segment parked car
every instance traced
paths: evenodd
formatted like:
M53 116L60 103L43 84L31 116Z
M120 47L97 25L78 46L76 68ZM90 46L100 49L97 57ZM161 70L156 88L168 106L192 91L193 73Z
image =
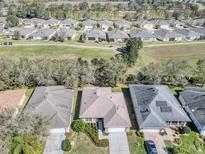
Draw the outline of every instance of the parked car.
M147 140L144 142L147 154L158 154L155 143L151 140Z

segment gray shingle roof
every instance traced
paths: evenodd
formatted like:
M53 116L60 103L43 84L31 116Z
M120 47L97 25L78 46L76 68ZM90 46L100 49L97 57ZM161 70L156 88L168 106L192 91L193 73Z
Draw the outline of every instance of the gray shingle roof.
M20 30L17 31L19 32L21 36L23 36L33 33L31 32L35 32L35 29L31 28L24 28Z
M71 29L61 28L58 33L61 34L62 34L66 37L73 37L75 35L76 31Z
M99 38L106 39L106 33L100 30L96 29L95 30L87 31L85 33L86 37Z
M60 22L60 20L54 19L50 19L48 20L47 20L43 23L47 25L59 24Z
M158 30L157 29L154 33L154 35L158 38L162 39L171 38L180 38L183 37L181 38L185 37L183 34L179 33L178 32L173 30L173 31L162 29Z
M36 37L40 36L38 37L44 37L45 36L49 37L51 35L55 33L55 30L51 29L41 29L37 31L33 33L32 32L32 36Z
M71 110L72 104L72 100L73 96L72 91L73 90L67 89L63 86L53 86L51 87L37 87L34 92L26 107L24 111L30 113L30 114L39 115L48 119L51 125L51 129L54 128L65 128L69 127L70 123Z
M148 85L137 85L133 84L135 85L129 85L130 92L135 112L138 124L141 129L145 128L152 129L162 129L168 127L166 121L180 121L185 122L190 121L188 117L181 106L177 100L173 95L167 86L159 85L160 86Z
M83 21L83 24L86 26L94 26L98 23L96 21L88 19L88 20Z
M105 127L131 127L131 123L129 117L125 101L122 92L120 92L112 93L112 91L110 87L88 87L83 89L82 100L81 98L80 114L80 118L103 118Z
M109 39L128 39L129 37L127 33L123 31L117 30L119 31L109 31L108 34Z
M150 32L143 30L132 30L130 33L130 37L133 38L142 38L147 39L152 38L156 38L156 36L155 36Z
M128 27L132 25L132 22L122 19L122 20L117 21L116 20L115 25L119 26L123 26Z
M114 26L113 25L113 22L108 20L104 20L97 22L101 25L104 25L110 27Z
M189 25L194 26L201 26L205 24L205 18L199 18L197 19L191 19L183 20L183 22Z
M194 88L188 87L190 88L185 88L185 90L181 92L180 93L180 97L184 100L180 102L182 103L182 104L190 109L190 110L194 115L197 120L198 120L201 125L205 125L205 89L203 88Z
M137 20L139 21L135 21L131 24L138 26L140 26L140 27L144 25L147 21L143 20Z
M205 28L192 28L191 30L201 34L201 35L205 36Z
M180 33L186 36L187 37L200 37L201 35L201 34L189 29L177 29L176 32Z
M71 26L76 24L78 22L76 20L72 19L66 19L60 22L60 24L66 25L70 25Z
M34 18L32 18L31 21L35 24L42 24L46 21L44 19Z

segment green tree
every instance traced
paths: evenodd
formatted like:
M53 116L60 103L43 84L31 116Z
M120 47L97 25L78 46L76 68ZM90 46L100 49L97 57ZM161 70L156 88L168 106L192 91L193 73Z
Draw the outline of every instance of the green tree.
M14 15L9 15L8 17L7 15L6 22L7 22L6 25L8 27L14 27L18 25L19 23L18 17Z
M127 54L126 52L125 57L127 60L127 64L130 65L130 66L135 64L137 60L138 56L139 48L140 50L143 46L143 45L142 41L135 39L129 39L127 43L126 42Z
M83 132L85 128L85 124L84 121L79 119L80 120L74 120L72 124L72 129L77 132Z

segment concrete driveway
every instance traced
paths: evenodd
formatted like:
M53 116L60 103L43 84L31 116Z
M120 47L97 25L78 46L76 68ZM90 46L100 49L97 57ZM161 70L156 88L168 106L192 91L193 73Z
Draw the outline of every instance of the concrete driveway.
M127 136L128 135L124 132L111 132L113 133L109 133L109 146L110 154L130 154L128 143Z
M44 154L63 154L62 147L62 143L65 138L65 134L64 133L62 134L50 134L47 139L46 145L44 150Z
M168 154L168 152L165 145L164 140L164 139L159 133L155 132L144 132L145 140L151 140L155 142L157 150L159 154Z

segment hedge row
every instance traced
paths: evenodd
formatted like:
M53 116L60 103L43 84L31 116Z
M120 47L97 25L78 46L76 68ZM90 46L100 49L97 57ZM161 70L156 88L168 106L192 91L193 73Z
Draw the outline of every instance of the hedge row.
M105 147L109 145L109 143L107 139L105 139L99 140L97 128L97 125L94 123L86 123L84 132L85 132L96 145L96 146L100 146Z

